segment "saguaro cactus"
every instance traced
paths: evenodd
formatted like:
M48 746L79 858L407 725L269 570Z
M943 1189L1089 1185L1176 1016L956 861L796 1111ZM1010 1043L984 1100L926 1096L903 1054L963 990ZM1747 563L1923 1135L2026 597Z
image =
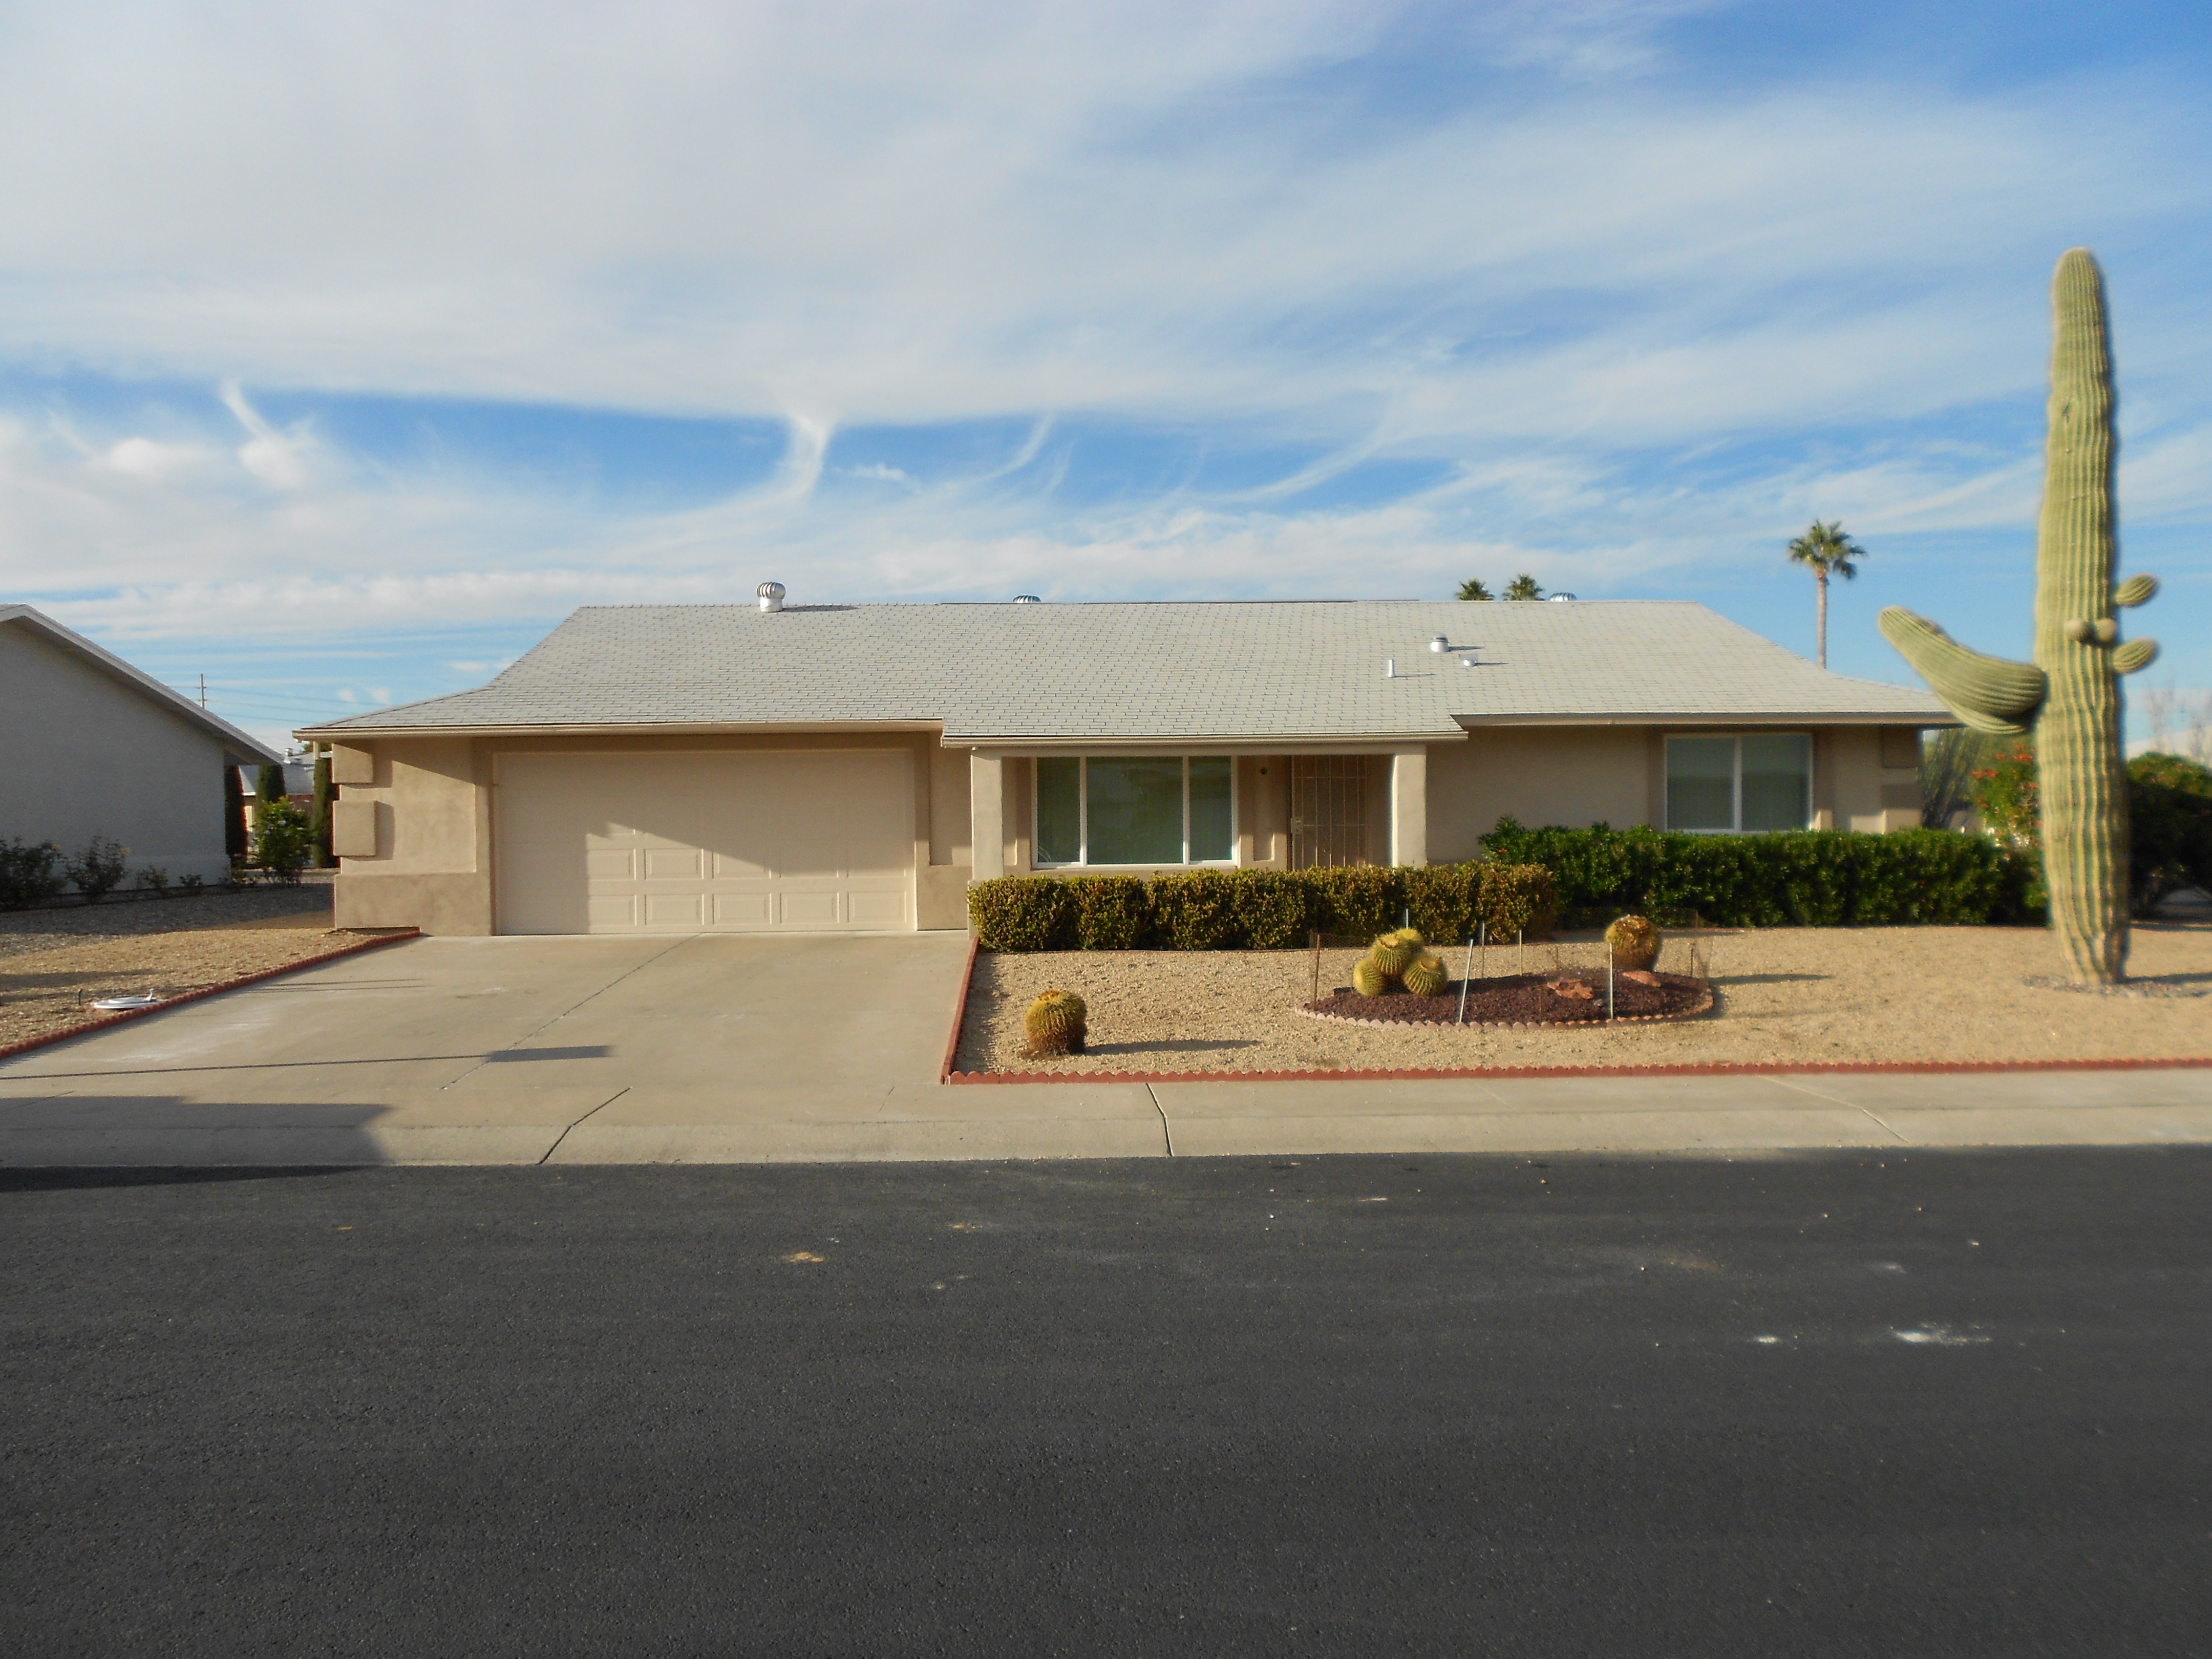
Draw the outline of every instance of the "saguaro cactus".
M2115 610L2143 604L2157 591L2156 579L2139 574L2115 586L2116 536L2114 398L2101 271L2086 248L2063 254L2053 278L2054 341L2044 499L2039 528L2036 626L2033 666L1986 656L1959 645L1931 621L1895 606L1881 613L1881 631L1965 723L1984 732L2034 734L2045 872L2052 923L2077 981L2108 984L2123 977L2128 945L2128 794L2120 732L2120 677L2149 665L2158 649L2151 639L2119 641Z

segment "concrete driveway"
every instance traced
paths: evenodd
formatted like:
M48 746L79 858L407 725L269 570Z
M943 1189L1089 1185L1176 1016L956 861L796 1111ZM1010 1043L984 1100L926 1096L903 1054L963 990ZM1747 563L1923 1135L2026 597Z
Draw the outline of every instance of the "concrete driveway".
M415 940L228 994L0 1064L0 1161L11 1164L505 1163L1145 1155L1165 1150L1160 1113L1142 1085L1009 1090L942 1088L937 1079L968 945L964 934L921 936L430 939Z

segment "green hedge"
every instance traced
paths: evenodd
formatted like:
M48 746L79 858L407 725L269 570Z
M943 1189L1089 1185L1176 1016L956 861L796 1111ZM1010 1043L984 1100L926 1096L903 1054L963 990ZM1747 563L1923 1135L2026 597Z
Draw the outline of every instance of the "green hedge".
M1554 877L1561 915L1571 926L1596 925L1632 909L1677 926L1692 919L1713 926L1856 926L1982 923L2023 919L2029 867L1986 838L1941 830L1915 830L1881 834L1816 831L1747 835L1687 835L1644 828L1527 829L1506 817L1483 841L1492 859L1543 866Z
M976 884L969 889L969 915L985 948L996 951L1287 948L1304 945L1314 932L1367 939L1395 927L1409 910L1414 925L1434 941L1457 942L1471 937L1478 922L1486 921L1493 936L1510 937L1521 927L1534 937L1548 931L1557 905L1548 872L1493 862L1408 868L1361 866L1289 872L1258 869L1191 871L1144 880L1132 877L1012 877Z

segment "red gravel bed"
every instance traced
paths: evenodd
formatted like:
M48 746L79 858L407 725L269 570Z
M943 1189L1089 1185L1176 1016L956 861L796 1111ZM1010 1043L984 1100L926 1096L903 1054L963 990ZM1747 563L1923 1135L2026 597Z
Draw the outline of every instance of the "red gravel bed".
M1564 1025L1607 1022L1606 975L1585 970L1553 974L1529 974L1480 979L1466 983L1465 1024L1471 1025ZM1370 1024L1452 1024L1460 1021L1462 981L1453 981L1441 995L1425 997L1403 993L1370 997L1342 986L1302 1011L1316 1017ZM1616 1020L1646 1020L1689 1018L1709 1012L1713 1003L1708 982L1683 975L1661 974L1655 986L1615 978L1613 1009ZM1571 987L1588 988L1589 996L1575 996Z

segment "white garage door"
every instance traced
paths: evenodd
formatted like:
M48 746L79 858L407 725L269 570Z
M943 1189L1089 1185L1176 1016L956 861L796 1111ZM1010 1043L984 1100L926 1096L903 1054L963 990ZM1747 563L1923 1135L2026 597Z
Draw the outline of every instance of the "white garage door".
M900 929L912 927L913 793L910 757L904 750L503 755L498 758L495 807L499 926L503 933L601 933L712 931Z

